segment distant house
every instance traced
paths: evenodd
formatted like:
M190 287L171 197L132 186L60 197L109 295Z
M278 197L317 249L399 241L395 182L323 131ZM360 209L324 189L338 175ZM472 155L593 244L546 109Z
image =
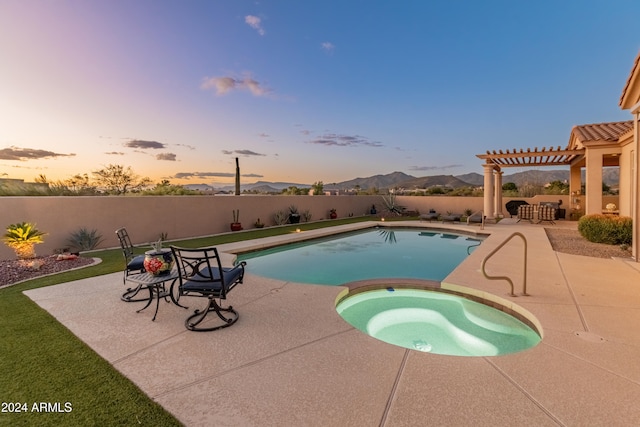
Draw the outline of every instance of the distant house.
M0 178L0 189L4 189L8 192L19 194L24 193L33 192L33 191L45 193L49 188L49 183L26 182L22 179L18 179Z

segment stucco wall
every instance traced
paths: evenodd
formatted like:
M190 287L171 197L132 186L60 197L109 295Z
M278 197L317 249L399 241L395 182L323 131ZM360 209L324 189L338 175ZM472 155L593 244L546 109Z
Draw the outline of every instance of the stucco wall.
M258 218L268 226L274 225L273 216L279 210L288 211L289 205L296 205L300 213L308 209L312 215L311 221L328 218L330 208L335 208L339 217L367 214L372 204L382 207L381 196L246 196L155 196L73 197L0 197L0 226L3 230L10 224L26 221L36 224L38 229L47 233L42 244L36 246L37 255L49 255L56 249L68 246L66 242L72 232L84 227L90 230L95 229L105 238L100 248L119 247L114 231L125 226L135 244L144 244L158 239L160 233L166 233L170 240L229 232L229 225L232 221L232 210L240 209L240 221L245 229L250 229ZM0 259L11 259L15 257L14 252L3 244L0 248Z
M114 231L122 226L126 227L135 244L145 244L156 240L162 232L171 240L229 232L233 209L240 209L240 220L245 230L253 228L253 223L259 218L267 225L274 225L273 216L277 210L287 211L290 205L296 205L300 213L308 209L312 215L311 221L328 218L329 209L336 208L339 217L366 215L374 203L380 213L384 205L381 196L247 196L208 196L72 197L0 197L0 227L4 228L10 224L24 221L36 223L38 229L47 233L44 243L36 246L36 252L40 255L49 255L56 249L68 246L66 242L72 232L84 227L90 230L95 229L105 237L99 248L119 247ZM409 209L425 212L432 208L441 213L451 212L462 213L469 208L473 213L482 209L483 201L482 197L410 196L399 196L396 203ZM526 200L530 203L563 200L566 207L569 197L553 196L538 196ZM13 251L4 245L0 245L0 259L11 259L15 257ZM504 198L503 203L509 202L510 198ZM503 212L507 216L506 208Z

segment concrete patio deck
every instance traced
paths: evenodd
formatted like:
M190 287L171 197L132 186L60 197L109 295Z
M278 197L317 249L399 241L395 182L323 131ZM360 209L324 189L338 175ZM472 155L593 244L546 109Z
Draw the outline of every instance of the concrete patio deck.
M188 311L162 301L155 323L152 308L137 314L140 303L123 303L119 297L124 290L119 273L24 292L187 426L414 426L419 425L534 426L640 425L640 317L640 266L628 260L592 258L553 252L542 225L518 224L508 218L484 229L492 235L443 281L443 286L461 286L488 293L524 308L537 318L543 330L543 339L537 347L515 354L492 357L458 357L437 355L395 347L372 338L351 327L335 312L335 300L344 287L316 286L277 281L252 275L250 265L244 284L235 289L227 301L240 312L240 320L230 328L208 333L193 333L183 327ZM485 280L479 269L483 258L515 230L524 234L528 242L528 296L509 297L507 282ZM521 290L523 244L516 238L486 264L491 274L512 276L518 294ZM477 226L411 222L406 225L479 231ZM224 251L265 245L263 240L221 246ZM559 221L557 227L575 227L575 223ZM328 233L321 229L308 235ZM288 236L269 239L287 240Z

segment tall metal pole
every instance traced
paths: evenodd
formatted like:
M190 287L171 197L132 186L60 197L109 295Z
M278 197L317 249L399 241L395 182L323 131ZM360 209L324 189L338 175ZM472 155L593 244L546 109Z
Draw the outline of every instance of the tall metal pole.
M240 195L240 172L239 161L238 157L235 158L236 166L235 186L235 195L238 196Z

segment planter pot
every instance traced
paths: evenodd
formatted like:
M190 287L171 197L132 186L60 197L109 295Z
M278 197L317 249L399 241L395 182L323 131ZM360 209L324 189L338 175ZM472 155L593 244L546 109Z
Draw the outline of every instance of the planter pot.
M330 213L330 218L332 219L336 219L337 217L337 213Z
M145 258L143 264L146 271L151 274L157 276L169 274L174 264L173 255L170 248L168 248L157 251L153 250L145 252Z
M230 223L230 227L231 231L240 231L243 229L241 223L237 222L238 223Z
M289 223L292 224L296 224L300 222L300 215L298 214L290 214L289 217Z

